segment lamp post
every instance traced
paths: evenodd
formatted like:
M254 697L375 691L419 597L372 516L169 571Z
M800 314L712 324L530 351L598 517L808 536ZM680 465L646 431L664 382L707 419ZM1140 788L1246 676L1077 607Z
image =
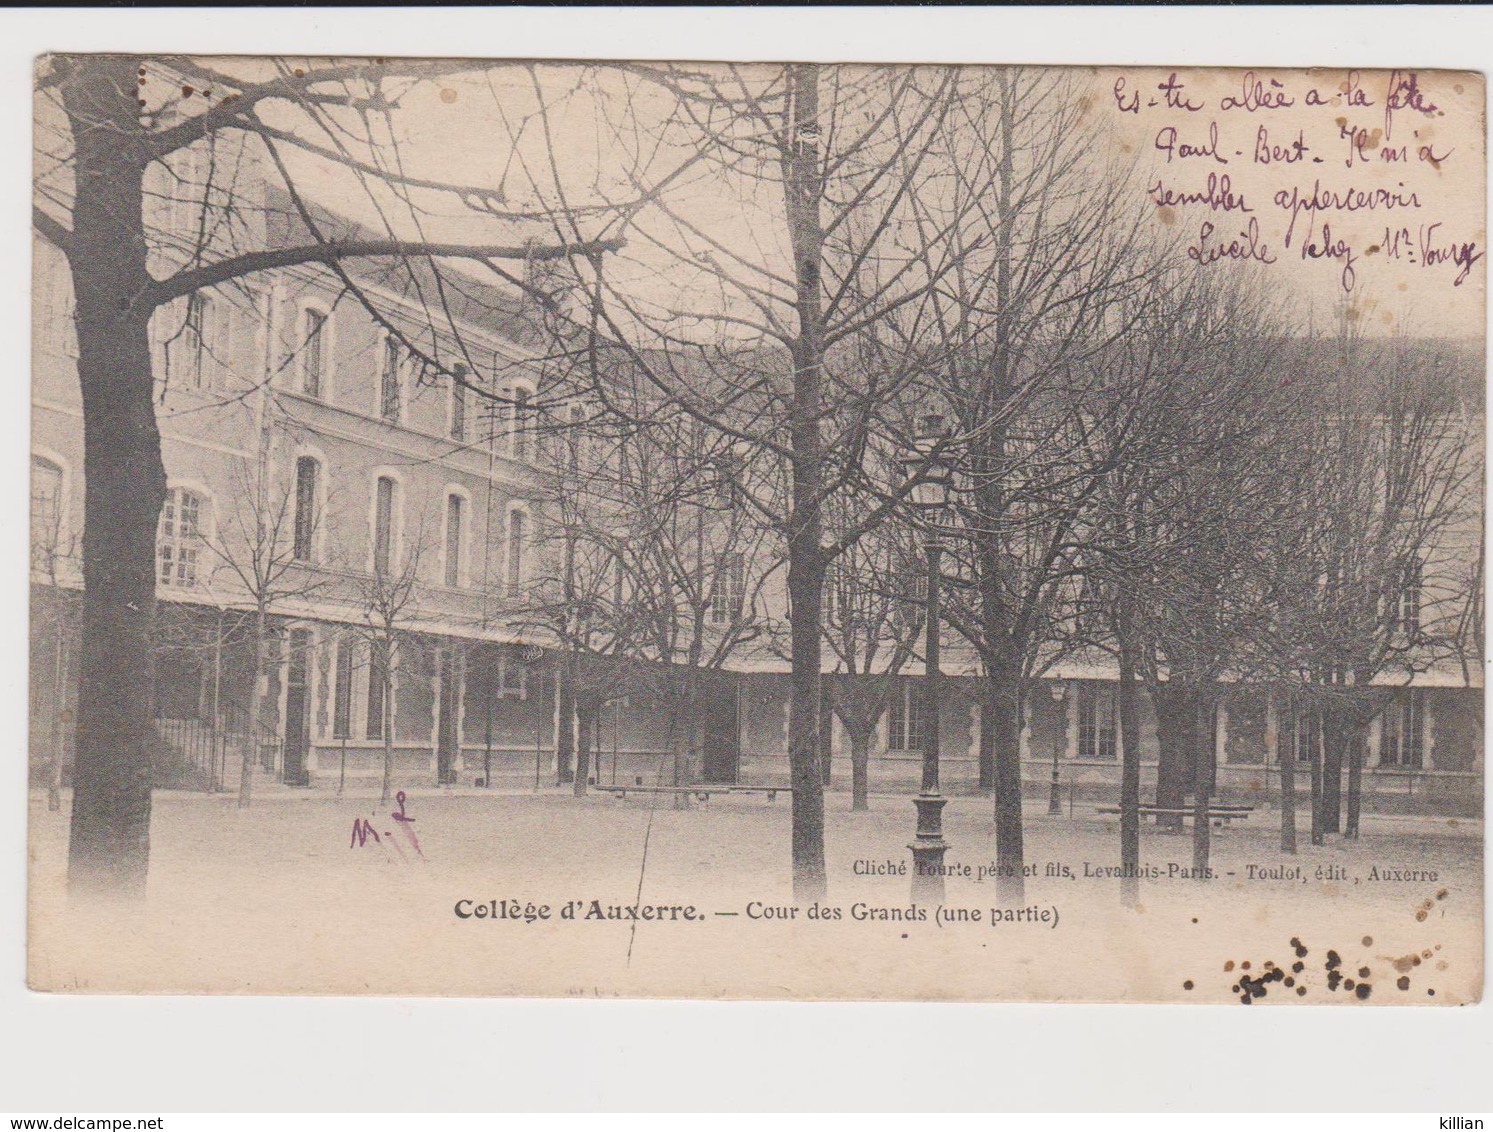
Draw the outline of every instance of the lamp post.
M1049 815L1061 815L1059 758L1061 741L1054 737L1053 746L1053 757L1048 811ZM1066 682L1059 680L1052 684L1050 691L1054 703L1060 706L1063 702L1066 694Z
M923 684L922 727L923 756L920 792L913 800L917 813L915 839L909 846L913 854L912 899L914 903L940 905L945 896L944 856L948 846L943 838L942 811L947 802L940 794L939 770L940 748L939 722L940 696L940 601L941 557L944 547L938 536L948 501L954 465L942 446L947 434L938 415L924 417L922 433L911 455L901 461L914 482L912 500L923 519L927 568L925 612L925 675Z

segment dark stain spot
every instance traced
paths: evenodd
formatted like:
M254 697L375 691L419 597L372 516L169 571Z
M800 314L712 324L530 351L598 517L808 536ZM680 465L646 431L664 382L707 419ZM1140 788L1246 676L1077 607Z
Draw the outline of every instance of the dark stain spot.
M1291 969L1293 973L1301 973L1304 969L1304 962L1298 961L1293 963Z
M1419 922L1424 922L1427 918L1427 913L1425 909L1418 909L1415 914L1415 919Z
M1445 900L1450 893L1447 889L1443 888L1435 894L1435 900L1440 901Z
M1239 993L1241 989L1241 984L1234 984L1231 988L1231 992L1235 993Z
M1305 996L1307 992L1307 988L1304 986L1298 986L1296 989L1296 994L1299 996Z
M1197 917L1193 917L1192 916L1191 921L1193 924L1197 924L1199 922Z
M1194 985L1193 981L1189 979L1184 981L1182 985L1184 990L1190 991L1193 989Z
M182 98L190 98L194 92L194 88L188 84L183 84L181 88Z
M1233 970L1235 965L1234 961L1230 960L1225 962L1223 969L1225 972L1229 972Z
M1343 988L1348 991L1351 991L1355 989L1355 980L1351 978L1343 980Z
M1362 945L1365 947L1369 947L1373 945L1373 938L1370 936L1365 936L1362 940Z
M1360 1001L1367 1000L1370 996L1372 988L1370 983L1359 983L1355 989L1356 996Z
M1410 987L1410 980L1408 975L1402 975L1397 979L1396 984L1397 988L1401 991L1407 991Z
M1287 976L1284 980L1284 985L1289 988L1295 986L1295 978Z
M1433 988L1428 988L1426 994L1430 996L1434 997L1436 992Z
M1250 970L1251 966L1250 961L1243 961L1240 965L1240 969L1246 971Z
M1371 974L1371 970L1366 966L1358 968L1358 976L1361 978L1368 978Z

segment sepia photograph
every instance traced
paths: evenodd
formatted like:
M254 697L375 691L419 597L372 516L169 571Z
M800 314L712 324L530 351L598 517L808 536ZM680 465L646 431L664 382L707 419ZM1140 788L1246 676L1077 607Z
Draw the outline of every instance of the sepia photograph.
M365 995L1439 1007L1480 1002L1484 981L1485 77L1470 71L203 55L43 54L33 88L26 983L71 994Z

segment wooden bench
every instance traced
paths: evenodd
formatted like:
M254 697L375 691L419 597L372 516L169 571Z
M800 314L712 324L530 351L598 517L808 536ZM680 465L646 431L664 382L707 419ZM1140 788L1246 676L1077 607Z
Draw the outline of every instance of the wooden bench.
M1247 820L1255 807L1246 805L1210 804L1208 811L1208 817L1224 823ZM1182 818L1195 817L1195 808L1190 806L1178 807L1165 807L1152 804L1143 804L1138 807L1140 815L1158 818L1164 816L1174 816ZM1096 812L1102 815L1118 815L1123 812L1119 806L1100 807Z
M708 802L711 794L764 794L769 802L774 802L777 793L792 793L792 787L771 785L707 784L688 786L647 786L635 785L602 785L594 788L623 800L628 794L650 794L691 795L701 802Z

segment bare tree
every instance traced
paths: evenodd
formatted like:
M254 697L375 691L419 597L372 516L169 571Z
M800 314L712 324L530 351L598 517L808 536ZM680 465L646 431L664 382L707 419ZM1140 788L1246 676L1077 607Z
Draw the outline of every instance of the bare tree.
M321 545L325 503L316 480L322 471L316 461L298 461L292 468L276 470L272 466L265 435L253 466L238 465L226 508L220 508L216 523L207 527L200 536L214 562L213 581L224 578L224 594L251 607L251 636L254 662L250 704L251 725L256 733L264 726L262 714L266 675L266 653L272 634L272 617L294 603L310 600L327 589L331 578L319 568L329 565L330 549ZM248 808L251 803L254 759L243 758L238 793L238 808Z
M148 865L150 696L139 695L139 658L147 654L155 595L154 531L166 491L153 394L150 324L154 312L177 298L291 265L320 263L350 282L345 265L374 257L434 265L459 260L485 267L507 283L517 279L496 264L601 252L605 245L546 246L528 240L463 243L428 239L413 192L492 204L502 190L419 179L400 171L394 132L385 128L408 95L432 78L473 70L474 63L227 61L100 56L48 56L38 69L38 162L33 219L37 233L64 252L72 275L85 422L84 604L69 875L70 888L139 897ZM305 240L269 245L252 197L241 194L235 178L250 157L271 165L300 203L287 153L315 156L323 169L336 168L367 193L372 183L397 187L383 236L343 240L314 226ZM163 167L188 190L183 196L193 215L183 227L162 233L151 194ZM181 156L205 156L200 174L183 175ZM452 363L430 358L437 372L450 373ZM360 300L378 306L365 291L353 287Z

